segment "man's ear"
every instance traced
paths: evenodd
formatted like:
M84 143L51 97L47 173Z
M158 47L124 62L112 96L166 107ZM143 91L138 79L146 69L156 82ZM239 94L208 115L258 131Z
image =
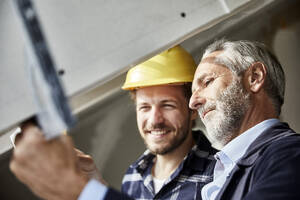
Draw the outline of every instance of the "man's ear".
M251 65L247 71L247 80L249 87L250 91L254 92L255 93L259 92L263 86L264 83L266 79L267 72L266 67L263 63L259 62L256 62Z

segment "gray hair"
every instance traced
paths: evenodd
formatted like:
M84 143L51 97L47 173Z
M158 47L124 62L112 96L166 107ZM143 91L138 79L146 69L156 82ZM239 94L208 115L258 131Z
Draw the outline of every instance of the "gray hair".
M216 51L224 51L216 57L216 62L224 65L229 68L232 72L241 77L246 70L255 62L259 62L263 63L266 67L267 72L266 81L264 87L265 91L271 99L278 116L279 116L281 111L281 107L284 103L285 83L285 75L281 65L275 55L262 43L243 40L237 41L230 41L223 39L216 41L212 44L207 47L203 55L202 59L206 57L209 54Z

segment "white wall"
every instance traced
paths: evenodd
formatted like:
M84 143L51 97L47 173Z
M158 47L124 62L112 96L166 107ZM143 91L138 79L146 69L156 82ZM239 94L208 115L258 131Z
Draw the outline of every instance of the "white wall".
M121 183L121 178L127 168L145 149L136 127L134 107L126 92L120 90L86 110L79 115L79 123L72 133L76 146L86 152L92 154L105 179L115 188L119 188ZM293 8L279 7L285 12L273 8L262 13L258 13L256 18L243 21L236 26L224 31L222 28L226 22L218 25L212 29L204 32L184 42L183 46L187 48L198 61L201 54L201 49L214 38L207 40L213 31L219 31L218 37L226 36L227 38L238 39L254 39L265 42L272 46L283 66L286 74L287 83L286 88L286 97L281 118L289 123L296 131L300 131L299 117L297 115L300 111L300 97L299 90L300 85L298 82L300 75L300 58L299 54L300 50L300 16L296 14L300 8L299 4ZM0 199L35 199L32 195L26 188L16 181L8 169L8 165L10 154L0 157L0 174L1 178L0 183ZM95 90L95 95L101 95L101 91ZM2 198L3 196L8 198Z

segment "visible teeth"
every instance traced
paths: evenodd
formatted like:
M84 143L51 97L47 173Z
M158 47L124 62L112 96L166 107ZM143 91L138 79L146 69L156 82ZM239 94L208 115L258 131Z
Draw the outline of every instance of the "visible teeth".
M162 135L168 133L165 131L151 131L151 134L156 135Z

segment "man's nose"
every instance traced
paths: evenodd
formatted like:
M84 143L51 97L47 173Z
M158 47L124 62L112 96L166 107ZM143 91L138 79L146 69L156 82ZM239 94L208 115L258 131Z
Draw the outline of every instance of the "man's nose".
M148 119L149 121L152 125L159 124L165 121L164 120L163 114L160 108L155 107L153 108L152 109L149 119Z
M193 110L198 110L201 106L205 104L206 100L198 91L194 91L192 95L189 102L189 107Z

